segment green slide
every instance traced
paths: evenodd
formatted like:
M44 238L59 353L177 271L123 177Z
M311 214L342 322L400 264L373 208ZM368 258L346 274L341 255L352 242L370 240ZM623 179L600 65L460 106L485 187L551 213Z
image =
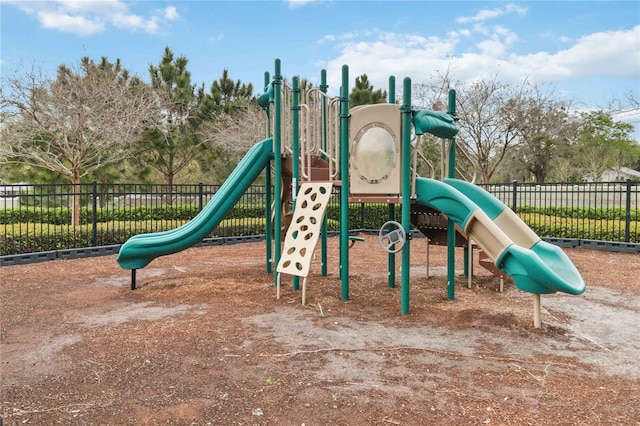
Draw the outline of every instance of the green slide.
M533 293L546 294L558 291L576 295L584 292L586 287L583 278L566 254L558 247L543 241L507 207L491 194L474 184L454 179L447 179L443 182L419 177L416 182L417 202L439 210L460 225L467 235L475 241L494 261L497 267L512 277L518 289Z
M157 257L178 252L188 248L200 242L215 228L241 197L266 166L272 157L272 139L268 138L254 145L246 154L223 184L199 214L191 221L175 229L162 232L136 235L127 240L120 250L117 259L120 266L126 269L139 269L144 267Z

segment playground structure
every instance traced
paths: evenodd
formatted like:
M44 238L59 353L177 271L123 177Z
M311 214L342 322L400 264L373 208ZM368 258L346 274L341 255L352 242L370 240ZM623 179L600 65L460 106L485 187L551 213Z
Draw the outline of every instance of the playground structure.
M517 215L496 198L472 183L456 178L456 156L455 91L450 89L447 113L413 109L411 105L411 79L404 78L402 105L395 104L395 77L389 77L389 103L349 107L349 69L343 65L339 97L332 97L327 94L326 71L322 71L320 87L302 91L296 76L290 87L282 76L280 60L276 60L273 80L265 73L265 92L256 99L267 115L266 138L250 149L208 204L192 221L171 231L133 236L123 245L117 259L122 268L131 269L131 288L135 289L135 270L147 266L154 258L183 250L198 243L216 227L260 173L266 168L267 201L266 224L266 268L269 273L276 264L275 282L278 299L283 275L291 275L294 289L299 289L299 278L303 278L301 302L305 303L306 283L314 250L320 240L322 275L327 275L327 227L324 212L333 187L340 187L340 228L339 232L341 296L346 301L349 297L349 251L348 202L372 202L388 204L389 220L380 226L379 241L388 254L388 285L395 288L396 252L401 254L401 314L408 314L410 305L410 253L412 223L430 239L447 242L447 298L455 299L455 243L465 246L465 271L470 277L474 244L480 248L485 265L490 258L489 269L499 275L510 275L518 288L534 295L534 326L540 327L540 295L559 291L579 295L586 289L579 272L560 248L542 241ZM418 158L426 159L419 151L421 136L429 134L442 139L441 179L435 180L434 166L430 165L431 177L418 177ZM394 221L396 205L401 206L401 221ZM269 196L273 185L273 201Z

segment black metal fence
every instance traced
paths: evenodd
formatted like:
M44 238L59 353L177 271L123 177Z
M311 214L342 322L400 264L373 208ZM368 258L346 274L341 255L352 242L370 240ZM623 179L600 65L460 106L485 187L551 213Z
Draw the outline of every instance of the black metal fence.
M0 187L0 256L111 246L117 246L133 235L174 229L192 219L215 194L219 186L202 184L176 185L105 184L94 183L78 185L9 185ZM602 241L635 244L640 242L640 182L628 181L605 183L548 184L541 185L521 183L483 185L483 187L513 209L538 235L562 240ZM265 187L256 185L249 188L241 199L209 237L253 236L265 234L266 194ZM350 229L377 229L388 217L387 205L350 204ZM338 230L339 190L337 188L328 207L329 230Z
M640 243L640 182L628 180L624 182L595 182L567 184L550 183L546 184L521 183L480 185L510 207L540 236L553 238L632 243Z

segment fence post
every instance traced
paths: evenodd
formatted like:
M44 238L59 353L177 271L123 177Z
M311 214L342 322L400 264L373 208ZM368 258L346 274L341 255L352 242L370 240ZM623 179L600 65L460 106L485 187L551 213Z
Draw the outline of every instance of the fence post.
M199 201L198 205L199 209L198 211L202 211L203 207L203 184L201 181L199 184Z
M517 204L517 197L518 181L516 180L513 181L512 198L512 209L515 213L516 212Z
M95 179L92 183L92 243L95 248L97 245L97 204L98 206L97 199L98 196L97 191L97 182Z
M626 188L625 217L625 237L624 241L628 243L630 240L630 233L631 211L631 179L627 179L626 184Z

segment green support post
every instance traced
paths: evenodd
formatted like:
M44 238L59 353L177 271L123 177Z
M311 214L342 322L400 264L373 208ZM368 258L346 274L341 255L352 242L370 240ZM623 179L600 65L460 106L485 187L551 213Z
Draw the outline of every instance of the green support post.
M410 275L410 232L411 184L410 159L411 125L413 112L411 106L411 79L406 77L403 82L403 103L401 107L402 117L402 144L401 148L402 154L401 158L402 164L402 210L401 214L402 220L402 225L407 235L407 239L402 251L401 292L401 314L405 315L409 313L409 307L410 291L409 287Z
M321 229L321 274L326 277L328 275L327 256L328 249L327 230L327 215L325 214L322 224ZM327 147L327 105L326 98L323 96L322 101L323 131L322 140L323 149L326 153ZM324 68L321 72L321 79L320 90L326 94L328 89L326 71Z
M340 90L340 175L341 182L340 213L340 273L342 285L342 300L348 300L349 296L349 219L348 209L349 189L349 89L348 81L349 75L349 70L347 65L343 65L342 70L342 84Z
M455 222L451 219L448 220L447 237L447 255L447 297L450 301L455 299L455 241L456 233ZM451 138L448 156L448 178L455 178L456 170L456 145L455 136ZM450 89L448 95L448 113L455 118L456 112L456 98L454 89Z
M271 219L272 209L271 205L272 201L271 194L271 161L269 161L265 172L265 204L266 202L265 221L266 261L266 273L273 273L272 245L273 243L272 234ZM264 109L266 116L265 133L265 137L269 137L271 132L270 125L270 112L268 107ZM264 84L265 89L266 91L270 84L270 76L269 72L264 72Z
M473 272L468 269L470 269L468 264L469 260L469 255L470 246L469 242L464 248L463 255L463 260L464 264L463 271L463 276L468 277L470 273L472 273Z
M293 96L291 109L292 113L292 176L291 188L293 192L292 197L293 208L295 209L297 194L299 175L299 151L300 147L299 140L299 115L300 109L299 100L300 96L299 77L295 75L292 79L292 94ZM293 275L293 290L299 290L299 276Z
M274 145L273 149L274 155L274 202L275 206L273 227L274 227L275 244L274 263L278 265L281 254L281 213L282 191L281 168L282 163L281 148L282 135L281 134L281 90L282 80L280 59L275 59L275 71L273 84L274 94Z
M391 289L395 287L395 253L388 253L388 285ZM395 104L395 77L390 75L389 80L389 88L388 103L392 103ZM391 221L395 220L395 204L388 204L388 220Z
M388 253L388 286L391 288L395 288L396 284L395 265L395 253ZM391 203L388 206L388 221L395 221L395 204ZM388 227L387 232L391 232L393 227L392 225ZM391 248L393 249L395 246L394 244Z

